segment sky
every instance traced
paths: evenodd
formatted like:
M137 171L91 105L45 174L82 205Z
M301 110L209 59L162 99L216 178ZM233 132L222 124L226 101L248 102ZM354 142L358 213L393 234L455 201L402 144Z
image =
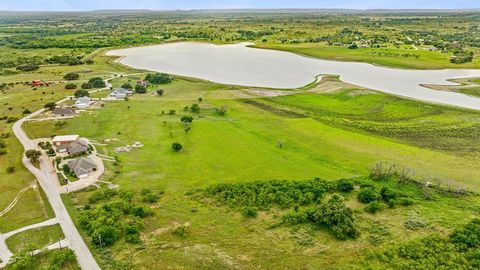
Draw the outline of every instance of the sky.
M0 0L0 10L31 11L74 11L87 10L110 9L143 9L162 10L185 9L218 9L241 8L336 8L359 9L451 9L480 8L480 0L255 0L146 0Z

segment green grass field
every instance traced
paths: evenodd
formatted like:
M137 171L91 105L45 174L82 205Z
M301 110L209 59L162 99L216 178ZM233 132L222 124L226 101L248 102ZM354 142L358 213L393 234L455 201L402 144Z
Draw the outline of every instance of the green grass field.
M75 133L99 141L111 139L107 145L97 146L99 152L116 158L117 162L105 161L106 171L102 179L119 185L121 190L131 190L138 196L143 188L162 194L158 202L146 205L154 215L141 220L141 244L127 243L124 236L110 248L95 248L86 230L79 230L103 269L388 269L389 265L375 256L379 253L430 235L446 237L453 231L478 216L480 179L480 134L480 113L422 103L346 85L332 77L324 78L319 85L311 84L299 90L281 90L287 96L265 97L249 92L251 88L222 85L192 78L177 77L169 84L149 87L147 94L135 95L128 100L105 102L101 109L89 110L58 128L53 121L25 123L24 129L33 138ZM12 85L0 93L0 117L20 117L75 92L64 88L64 82L47 87L29 87L31 80L61 81L67 72L78 72L81 78L72 82L79 86L93 76L112 79L113 88L144 78L147 72L121 65L103 53L111 49L163 41L198 41L218 43L253 41L258 48L281 50L317 58L341 61L358 61L396 68L431 69L458 68L480 68L477 45L473 43L477 15L404 16L374 15L368 17L295 14L272 14L206 15L199 18L189 15L140 14L100 15L94 30L90 16L64 19L39 15L33 19L8 17L1 34L0 64L5 66L14 61L14 65L0 69L0 82ZM274 206L259 211L256 218L244 218L239 207L230 207L198 193L216 184L238 184L279 179L302 181L315 177L330 180L355 177L356 190L341 194L352 211L361 236L354 240L338 241L326 227L311 224L289 225L280 223L282 215L291 210ZM17 204L0 219L0 234L51 218L53 214L48 202L32 176L21 163L22 147L12 135L5 139L7 153L0 156L0 212L19 196ZM375 214L367 213L357 198L360 186L366 183L376 187L386 186L413 200L413 205L388 207ZM16 234L6 242L16 254L30 245L41 247L63 238L58 225ZM368 178L369 167L380 160L415 171L416 183L373 181ZM94 205L88 199L95 192L93 187L80 192L62 195L67 208L79 229L81 213ZM50 269L59 256L56 251L48 251L32 258L31 269ZM48 57L70 55L94 60L94 64L70 65L45 64ZM474 50L473 63L451 64L453 49ZM43 63L37 71L20 73L13 67L34 58ZM126 153L114 153L113 148L138 141L145 146ZM448 42L448 53L428 51L432 43L429 39ZM372 42L380 48L347 49L350 43ZM442 89L480 96L478 86L468 88ZM11 133L11 124L0 119L0 133ZM179 119L186 114L195 118L189 129ZM200 114L183 110L194 103L200 104ZM170 148L174 142L182 143L183 151L176 153ZM70 261L60 269L80 269L76 262ZM178 225L185 226L185 236L174 234ZM221 106L229 108L224 117L214 109ZM412 229L405 225L413 220L423 225ZM104 98L110 91L100 91L91 97ZM408 37L419 46L401 45ZM437 191L428 188L428 182L441 186ZM327 46L326 42L341 43L345 46ZM154 93L158 88L166 92L160 97ZM70 31L56 33L67 24ZM461 195L464 188L474 193Z
M467 210L462 204L478 205L478 198L438 198L433 201L420 201L413 207L392 209L373 216L357 210L357 220L364 233L359 240L340 242L329 235L310 226L283 226L272 228L283 211L278 209L260 213L257 219L247 220L237 212L225 207L198 201L186 195L189 190L208 187L217 183L234 183L278 179L299 180L317 177L328 179L368 176L368 167L377 161L388 161L415 169L418 175L437 183L465 187L472 190L479 189L478 152L468 152L465 146L473 147L474 137L465 136L469 129L478 126L478 113L430 105L373 92L348 88L331 93L309 93L278 97L257 99L253 102L234 98L236 91L205 82L190 81L179 78L171 84L159 87L166 90L165 96L159 97L153 94L135 95L128 101L107 102L102 109L70 120L61 130L51 122L28 123L25 128L32 137L46 137L62 134L76 134L101 141L105 139L117 139L106 146L98 146L99 152L119 158L116 164L106 162L107 171L102 178L138 193L143 187L165 192L157 206L153 207L156 216L146 221L141 252L122 241L108 249L115 259L132 268L142 268L160 260L159 268L234 268L240 266L248 268L274 267L281 269L296 267L311 269L318 265L338 269L354 268L359 264L352 256L378 250L399 242L415 239L434 233L445 234L460 224L464 224L475 215L474 207ZM90 192L80 192L63 197L74 217L78 216L77 208L85 204ZM413 232L402 226L408 215L418 214L429 222L428 228ZM128 153L114 154L113 147L130 144L138 140L146 146ZM371 238L376 236L373 228L385 226L389 232L378 246L371 243ZM183 239L171 234L175 224L188 224L188 237ZM194 115L194 120L187 134L179 118L183 115ZM199 114L184 112L183 107L198 103L202 109ZM228 105L227 116L219 116L214 111L215 106ZM185 150L179 153L173 152L170 147L173 142L181 142ZM414 122L429 123L427 131L415 128ZM465 133L455 135L451 130L459 126L465 127ZM114 79L115 86L137 77ZM351 194L347 204L359 208L358 203ZM438 131L441 135L438 140L428 144ZM304 241L313 241L314 245L302 246ZM171 109L176 110L176 115L166 114ZM201 103L195 100L200 96L205 97ZM97 253L101 263L108 263ZM198 213L192 213L191 208L198 208ZM450 143L450 148L440 147ZM364 128L367 124L376 128ZM157 254L154 260L149 254Z
M398 48L393 46L385 48L369 48L349 49L344 46L327 46L321 43L286 44L272 43L258 43L253 47L268 49L281 50L317 58L341 61L354 61L365 62L390 67L417 69L434 69L457 68L480 68L480 59L476 58L473 62L464 64L454 64L449 61L451 54L449 53L434 52L426 50L415 50L410 46L403 46ZM400 56L405 53L418 55L418 58Z

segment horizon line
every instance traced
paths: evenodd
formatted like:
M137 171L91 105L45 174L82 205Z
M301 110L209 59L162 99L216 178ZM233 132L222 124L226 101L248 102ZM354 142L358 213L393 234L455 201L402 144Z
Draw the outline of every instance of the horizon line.
M370 8L366 9L358 8L298 8L293 7L289 8L201 8L179 9L114 9L106 9L78 10L0 10L0 12L34 12L38 13L45 12L88 12L111 11L126 11L149 12L169 12L202 11L296 11L364 11L480 11L480 7L464 8Z

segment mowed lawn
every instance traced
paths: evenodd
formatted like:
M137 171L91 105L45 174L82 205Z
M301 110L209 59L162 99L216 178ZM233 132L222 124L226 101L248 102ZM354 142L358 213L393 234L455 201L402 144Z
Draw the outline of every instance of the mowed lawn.
M12 236L6 239L6 243L11 251L14 253L18 253L26 250L37 249L41 249L46 247L51 244L58 242L64 238L60 225L56 225L48 226L34 229L23 232Z
M480 173L472 159L459 157L400 143L384 138L341 129L324 124L311 118L290 118L276 115L248 104L233 100L204 101L201 105L204 109L198 114L186 113L181 108L191 105L192 101L163 101L161 97L134 96L130 101L109 102L102 110L67 121L67 125L60 130L51 122L30 123L25 127L32 137L41 137L72 133L98 140L109 139L119 139L110 145L99 148L101 152L119 157L119 166L107 163L108 172L105 177L126 188L140 189L144 187L180 190L196 187L202 187L215 183L279 179L305 179L315 177L334 179L368 174L368 167L377 161L387 160L416 169L421 174L442 179L452 179L472 188L479 188ZM112 147L131 144L138 140L146 146L127 153L115 154ZM185 113L195 117L190 131L186 134L179 118ZM226 104L229 109L225 117L217 116L211 108ZM179 142L185 147L181 153L171 151L172 142ZM175 108L177 115L172 116L161 114Z

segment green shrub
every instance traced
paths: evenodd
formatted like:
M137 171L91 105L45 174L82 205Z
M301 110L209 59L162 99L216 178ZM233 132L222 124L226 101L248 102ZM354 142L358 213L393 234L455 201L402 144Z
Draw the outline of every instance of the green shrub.
M189 235L188 234L186 226L182 225L178 226L174 229L172 233L175 235L179 236L180 237L185 238Z
M354 223L352 210L346 206L340 196L334 195L326 202L321 204L313 215L313 219L315 223L327 225L331 230L333 234L336 238L341 240L352 239L356 238L360 235Z
M462 228L455 230L451 237L452 242L463 250L470 248L474 248L476 249L480 248L480 219L476 218Z
M370 187L366 187L361 189L358 195L358 200L363 203L368 203L376 201L379 201L381 197L380 195L374 188Z
M40 68L39 65L35 64L24 64L16 67L17 70L23 71L25 72L38 70Z
M19 119L17 117L13 116L9 116L6 120L7 123L12 123L17 121Z
M339 191L345 192L349 192L354 190L354 185L353 181L344 179L341 179L338 183L338 187Z
M100 227L93 232L91 236L92 240L92 242L95 246L102 247L106 247L110 246L119 239L120 235L120 233L118 229L112 226L105 225Z
M428 225L426 221L422 218L416 214L412 213L414 214L410 214L407 219L404 223L405 228L409 229L410 230L416 230L424 228Z
M382 187L380 193L382 199L388 202L388 201L396 199L398 195L397 192L387 187Z
M6 168L6 172L10 174L14 172L15 172L16 168L13 166L9 166Z
M56 250L52 252L50 263L48 270L54 270L65 269L67 265L71 265L76 263L76 258L75 254L72 249L64 248L62 249Z
M296 209L287 213L282 216L282 223L287 224L293 224L291 225L297 224L301 224L313 221L313 215L317 209L313 208L307 208L305 209Z
M412 199L403 197L396 200L396 202L400 205L405 206L409 206L414 204L414 201Z
M128 89L133 89L132 85L129 83L125 83L123 84L122 84L121 88Z
M142 193L142 198L143 202L150 203L154 203L158 201L159 197L159 195L155 193L148 189L142 189L141 195Z
M249 218L253 218L257 217L258 213L257 214L257 209L253 207L248 206L244 208L242 212L243 216Z
M376 201L372 201L374 202L370 202L364 209L366 212L371 213L373 214L378 212L384 209L384 204L381 203Z

